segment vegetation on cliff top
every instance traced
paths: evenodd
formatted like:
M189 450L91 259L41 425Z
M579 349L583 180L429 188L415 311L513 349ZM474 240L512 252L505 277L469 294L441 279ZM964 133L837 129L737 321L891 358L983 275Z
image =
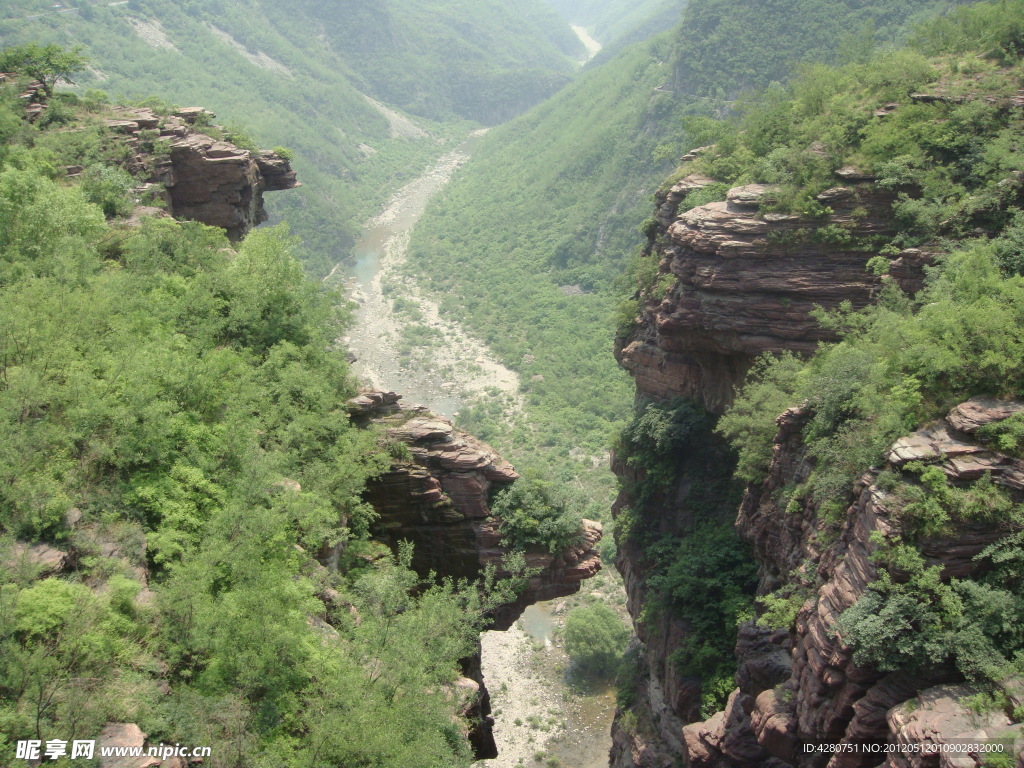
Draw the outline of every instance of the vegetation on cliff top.
M286 227L260 229L234 249L220 230L156 217L128 222L135 180L114 166L124 158L123 142L102 126L103 103L57 94L36 124L24 120L23 82L0 83L0 761L12 765L20 739L92 739L109 721L138 723L154 742L212 745L211 767L279 764L450 767L471 763L463 723L452 718L460 659L472 653L485 615L503 591L483 597L475 584L423 583L408 567L408 551L395 558L376 551L365 537L373 512L360 497L366 481L390 465L382 439L352 426L343 405L355 388L336 340L341 315L333 297L305 278ZM343 544L342 572L331 575L308 554ZM86 165L96 173L68 179L66 165ZM100 183L109 169L116 183Z
M899 193L894 209L901 231L869 266L883 275L877 303L857 313L848 308L818 318L843 336L806 361L786 355L763 360L719 427L739 448L741 476L758 483L767 469L776 416L785 406L802 405L812 416L802 435L815 470L806 484L788 490L780 504L808 505L833 526L852 500L853 483L868 467L881 465L883 452L897 439L974 395L1024 397L1024 280L1020 242L1024 123L1016 98L1023 84L1024 2L975 4L921 27L910 47L842 68L811 67L790 87L750 101L740 122L719 128L717 148L700 159L698 167L733 182L756 181L782 184L780 199L801 210L813 204L816 192L835 183L832 172L847 164L878 176L878 183ZM952 487L937 468L911 463L901 478L881 478L900 517L904 543L882 547L876 557L886 568L879 582L840 620L839 629L855 649L855 660L881 669L916 668L948 659L971 681L992 684L1019 670L1024 635L1006 628L1022 626L1024 599L1019 574L1019 536L1024 527L1024 509L1019 499L986 478L964 488ZM975 579L942 579L938 568L927 568L917 548L923 539L949 534L963 523L984 523L1005 530L1009 536L978 556L988 564ZM909 245L922 245L938 255L924 291L908 298L885 276L890 258ZM987 438L1007 434L1006 447L1015 449L1017 425L1013 421Z

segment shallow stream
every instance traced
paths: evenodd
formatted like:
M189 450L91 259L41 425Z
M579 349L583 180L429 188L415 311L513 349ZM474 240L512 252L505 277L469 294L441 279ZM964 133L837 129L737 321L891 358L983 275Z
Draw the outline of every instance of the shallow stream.
M451 419L468 399L496 392L506 397L511 412L520 410L518 375L498 362L485 345L448 317L434 298L423 293L401 268L408 254L411 232L433 196L446 186L455 170L466 161L484 131L477 131L458 147L438 160L432 168L397 192L379 216L370 221L355 247L356 263L346 271L346 289L350 298L358 304L352 329L344 341L357 359L352 370L361 380L377 388L400 392L406 405L420 404Z

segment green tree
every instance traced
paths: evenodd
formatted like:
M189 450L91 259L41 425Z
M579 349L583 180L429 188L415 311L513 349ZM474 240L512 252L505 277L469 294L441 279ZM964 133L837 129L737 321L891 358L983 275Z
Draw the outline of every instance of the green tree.
M502 520L501 531L506 543L517 549L525 549L531 546L542 546L552 553L563 550L574 542L580 536L582 515L576 510L576 502L550 482L527 476L517 482L512 486L498 494L492 505L492 513Z
M576 665L587 674L604 677L612 676L616 672L620 656L624 651L630 635L629 631L613 610L603 603L573 609L567 616L564 630L565 650Z
M8 48L0 52L0 71L12 71L30 76L42 83L43 91L47 99L53 95L53 90L57 80L62 80L74 84L72 78L88 66L89 60L83 55L81 46L77 46L69 50L54 44L42 46L37 43L29 43L24 45Z

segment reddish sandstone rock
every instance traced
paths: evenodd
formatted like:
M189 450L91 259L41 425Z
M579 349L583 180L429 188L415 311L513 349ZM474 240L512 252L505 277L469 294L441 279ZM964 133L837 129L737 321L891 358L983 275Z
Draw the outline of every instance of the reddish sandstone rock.
M716 413L727 405L753 359L766 351L812 352L820 342L835 339L833 332L821 327L810 315L817 305L831 309L848 300L857 308L868 303L880 280L864 267L878 249L869 238L884 237L894 232L889 211L894 195L856 178L820 194L818 199L833 211L824 220L758 210L771 199L775 188L757 183L729 190L726 202L710 203L679 214L677 208L688 192L713 182L692 174L658 197L657 220L660 226L650 241L647 258L660 259L659 274L673 276L676 282L665 295L646 295L634 333L617 342L616 353L622 365L634 375L639 394L661 400L677 396L693 397ZM928 255L906 252L894 262L894 278L906 289L919 290ZM831 224L848 230L853 244L833 245L815 238L814 233Z
M954 670L939 664L915 677L905 673L883 674L873 669L856 666L835 625L839 615L857 601L877 575L877 565L872 561L873 538L892 539L902 525L888 494L873 484L875 473L867 474L860 483L857 498L847 512L837 540L821 551L815 543L819 526L813 507L782 510L776 490L807 475L810 469L799 433L809 415L796 408L780 417L774 462L765 484L747 491L738 522L739 531L753 542L762 571L762 592L776 588L801 559L813 560L821 585L813 599L806 602L798 615L792 655L792 675L784 686L793 691L792 708L796 737L803 741L864 742L881 743L898 736L901 728L907 739L917 739L924 715L902 721L893 708L928 688L957 680ZM898 470L914 459L936 463L958 485L978 478L973 462L983 457L998 483L1014 468L1014 461L954 429L953 422L964 425L1005 418L1023 408L1024 404L969 401L953 409L948 418L897 441L888 453L890 469ZM923 542L922 552L928 566L940 566L944 577L973 577L983 565L974 559L982 550L1008 533L997 525L968 522L957 523L952 533ZM751 721L760 743L781 758L777 736L767 726L776 704L760 696ZM853 751L836 755L829 764L831 768L872 768L880 762L868 753ZM938 705L927 723L939 722L951 708Z
M489 499L492 493L518 479L514 468L490 446L453 427L450 421L419 410L407 411L397 407L397 394L368 392L349 402L349 410L384 426L388 438L408 445L411 461L395 461L387 472L367 484L367 500L380 515L374 531L376 537L394 547L403 539L414 543L413 568L424 575L430 572L455 578L476 578L490 565L502 576L504 559L510 550L501 543L500 520L490 514ZM602 535L600 523L584 520L578 543L557 554L539 550L526 552L527 565L540 571L529 580L526 590L513 604L503 606L494 619L494 629L507 629L529 604L575 593L582 581L595 575L602 567L596 547Z
M150 186L162 187L168 214L176 218L193 220L225 229L229 237L237 241L268 217L263 206L263 192L291 189L300 186L288 160L272 152L253 152L203 134L194 127L200 114L213 115L200 108L188 108L167 116L158 115L149 109L118 107L106 124L134 152L124 165L137 176L149 176ZM148 156L142 148L144 140L163 143L169 153L166 158Z
M263 206L263 191L269 189L286 189L298 186L293 172L283 170L288 161L271 156L256 157L249 151L199 133L192 133L172 142L170 146L171 170L164 183L168 190L171 214L177 218L191 219L225 229L231 239L238 240L268 217ZM273 187L269 183L262 170L274 168Z
M979 747L1003 738L1009 742L1009 748L1024 735L1019 728L1011 728L1009 719L1002 711L976 712L968 710L962 702L976 692L966 685L940 686L921 691L913 698L889 710L887 717L893 743L903 749L892 752L880 768L975 768L984 764L984 755L980 749L974 751L957 749L961 746L976 743Z

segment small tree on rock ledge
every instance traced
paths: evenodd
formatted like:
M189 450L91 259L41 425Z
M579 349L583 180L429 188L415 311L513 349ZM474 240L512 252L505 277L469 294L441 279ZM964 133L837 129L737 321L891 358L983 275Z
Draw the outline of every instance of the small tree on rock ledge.
M0 72L14 72L32 77L41 83L44 96L48 99L52 96L57 81L61 79L74 85L72 77L87 67L89 61L82 53L82 48L77 46L69 50L54 44L42 46L37 43L29 43L24 45L7 48L0 52Z

